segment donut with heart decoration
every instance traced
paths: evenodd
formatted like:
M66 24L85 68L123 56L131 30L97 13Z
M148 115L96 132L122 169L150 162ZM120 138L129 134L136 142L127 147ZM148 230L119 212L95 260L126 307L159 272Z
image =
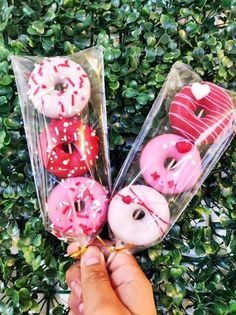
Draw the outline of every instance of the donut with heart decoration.
M212 83L203 81L199 83L193 83L192 85L184 86L174 98L170 106L169 115L170 124L176 133L198 144L209 144L214 142L231 126L233 118L233 102L228 93L220 87Z
M201 159L199 151L194 144L182 137L174 134L165 134L156 137L147 143L141 154L140 161L140 170L146 182L155 189L164 194L178 194L193 187L201 174Z

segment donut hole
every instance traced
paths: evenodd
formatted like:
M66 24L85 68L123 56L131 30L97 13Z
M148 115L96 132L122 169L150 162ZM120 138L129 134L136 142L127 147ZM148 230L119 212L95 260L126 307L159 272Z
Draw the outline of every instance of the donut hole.
M83 200L79 200L75 202L74 201L74 205L76 212L81 212L85 210L85 201Z
M195 112L195 115L199 118L204 118L206 115L205 110L200 107L198 107Z
M166 159L164 163L164 167L168 170L170 170L174 168L177 162L175 159L176 158L170 157Z
M141 209L136 209L133 213L133 219L136 220L142 220L145 216L145 212Z
M62 82L58 82L60 83L57 83L54 87L55 90L59 92L59 94L61 94L65 93L65 92L67 89L66 84Z
M70 154L74 152L76 148L74 144L72 143L65 143L62 145L62 149L65 153Z

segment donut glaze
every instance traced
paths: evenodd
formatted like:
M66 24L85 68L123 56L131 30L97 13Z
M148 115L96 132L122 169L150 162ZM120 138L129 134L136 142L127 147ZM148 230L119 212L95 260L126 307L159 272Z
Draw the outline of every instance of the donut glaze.
M98 232L101 228L106 219L108 206L108 198L106 189L100 184L91 178L81 177L75 177L63 180L56 186L52 190L49 195L47 201L47 209L49 218L51 222L51 226L56 236L64 237L66 236L71 237L90 236Z
M180 92L176 94L171 104L169 112L170 125L178 134L192 141L196 141L200 144L202 143L206 145L212 143L217 140L232 122L233 114L232 116L233 103L230 97L221 87L209 82L203 82L199 83L194 83L191 85L183 87Z
M147 143L141 154L140 161L140 166L141 172L146 182L155 189L164 194L177 194L187 190L193 187L201 174L201 158L196 146L189 141L175 134L165 134L156 137ZM168 165L165 164L173 159L176 163L172 168L168 169Z
M79 120L75 117L70 118L64 118L60 120L52 120L50 124L40 133L38 151L42 158L44 165L48 172L49 172L60 178L79 176L84 174L89 171L95 163L99 149L99 140L94 130L89 126L84 124L83 121Z
M162 237L169 226L169 221L170 217L168 203L162 195L150 187L142 185L133 185L124 188L115 195L111 201L108 212L108 222L112 231L118 239L127 244L131 244L141 246L147 246L152 244Z
M28 93L29 98L32 102L37 110L38 110L48 117L57 119L61 117L71 117L81 112L88 103L90 96L90 82L87 74L80 65L67 58L59 57L55 57L53 58L44 58L40 63L35 65L35 67L30 76L28 84L29 88Z

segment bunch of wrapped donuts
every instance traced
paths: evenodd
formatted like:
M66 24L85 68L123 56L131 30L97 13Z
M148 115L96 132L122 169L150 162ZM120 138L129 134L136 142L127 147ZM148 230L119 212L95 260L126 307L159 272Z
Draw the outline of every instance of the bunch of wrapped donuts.
M210 82L205 82L187 66L179 62L174 64L162 89L156 99L123 165L111 191L111 171L108 152L106 110L102 48L93 47L67 57L55 57L45 58L13 56L12 60L20 101L29 150L40 207L46 228L60 239L67 241L76 240L85 248L100 231L107 218L112 237L118 246L129 244L129 248L147 247L160 241L179 217L229 144L233 137L235 124L235 110L232 93ZM107 197L110 192L112 197Z
M122 243L147 247L161 240L189 202L194 193L209 171L209 166L214 158L214 154L218 155L225 150L223 139L228 139L232 134L233 112L234 105L230 96L224 89L210 82L195 82L184 86L172 97L167 107L164 101L161 108L167 111L166 116L159 125L155 125L155 115L149 115L136 142L133 146L125 164L118 177L108 211L108 221L111 230L116 239ZM145 138L145 124L150 124L152 133L149 137L147 132ZM171 74L165 86L171 86L172 79ZM153 138L153 129L157 130ZM153 106L159 105L157 101Z
M106 218L108 205L107 190L91 176L99 153L99 138L94 129L83 121L81 112L86 111L90 97L91 91L91 85L88 75L82 67L77 63L67 58L57 57L52 58L45 58L36 65L30 75L28 83L28 96L36 109L42 113L42 117L46 120L44 129L40 132L38 140L38 150L39 156L47 172L57 178L57 185L53 187L47 199L46 209L50 222L51 231L60 238L66 237L69 238L85 238L97 233L101 228Z

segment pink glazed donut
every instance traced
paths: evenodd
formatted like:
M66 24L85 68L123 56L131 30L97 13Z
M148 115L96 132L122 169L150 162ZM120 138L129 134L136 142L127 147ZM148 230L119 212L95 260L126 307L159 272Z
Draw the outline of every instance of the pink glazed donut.
M108 197L106 189L92 178L84 177L75 177L63 180L56 186L52 190L48 197L47 204L48 215L51 222L51 228L53 229L53 233L58 237L77 237L90 236L98 232L106 220L108 205Z
M57 119L61 117L71 117L82 111L89 101L91 88L87 73L83 69L80 65L67 58L59 57L52 58L44 58L40 63L36 65L30 76L28 84L29 88L28 95L30 99L38 110L48 117Z
M144 185L132 185L124 188L115 195L111 201L108 212L108 222L112 231L117 238L127 244L131 244L141 246L147 246L154 243L163 236L169 226L170 215L167 201L163 196L152 188Z
M155 189L164 194L177 194L187 190L193 187L201 174L201 159L198 149L190 141L185 139L180 136L173 134L165 134L156 137L147 143L141 154L140 165L141 172L146 182ZM169 167L171 162L175 162L175 166Z

